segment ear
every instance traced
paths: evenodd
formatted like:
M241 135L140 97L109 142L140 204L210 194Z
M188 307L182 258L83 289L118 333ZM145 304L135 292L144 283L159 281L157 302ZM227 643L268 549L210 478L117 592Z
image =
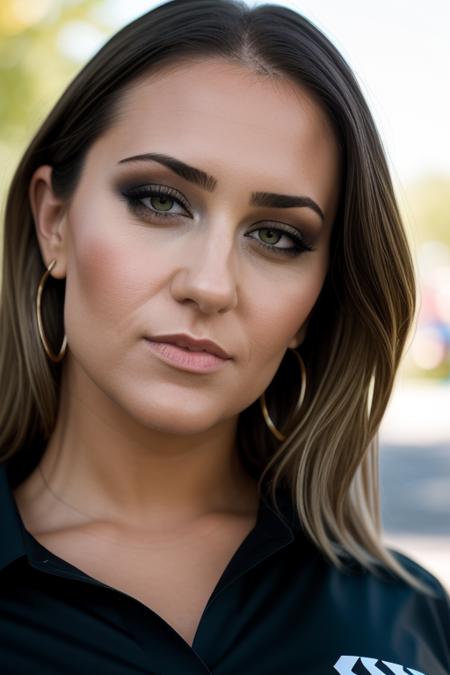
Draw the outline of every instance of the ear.
M65 203L54 195L51 182L52 167L48 165L41 165L33 174L29 187L29 198L34 219L37 238L46 268L53 259L58 260L51 273L54 278L62 278L66 277L67 261L67 221L65 213Z
M289 348L293 348L294 349L298 347L302 343L306 336L308 322L307 318L299 330L289 344Z

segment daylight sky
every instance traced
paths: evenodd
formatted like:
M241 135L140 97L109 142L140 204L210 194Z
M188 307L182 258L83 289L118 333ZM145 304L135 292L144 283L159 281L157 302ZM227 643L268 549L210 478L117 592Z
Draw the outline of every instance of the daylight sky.
M334 43L352 67L365 93L383 140L395 182L401 185L427 174L450 174L450 0L371 0L307 0L285 1L269 0L269 2L290 7L304 14L318 26ZM145 0L106 0L96 9L111 26L113 32L146 11L164 3ZM84 41L80 41L80 34L72 42L67 32L64 41L67 49L81 61L85 60L100 46L94 34L86 33Z

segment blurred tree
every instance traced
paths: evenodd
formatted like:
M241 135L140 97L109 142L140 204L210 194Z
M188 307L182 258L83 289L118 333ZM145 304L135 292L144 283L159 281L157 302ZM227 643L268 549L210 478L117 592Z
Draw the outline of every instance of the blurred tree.
M66 50L68 38L67 27L76 26L79 34L84 28L89 38L89 30L95 31L106 39L111 27L105 27L94 10L101 4L98 0L1 0L0 5L0 191L3 204L4 194L22 149L27 143L66 85L79 69L81 64Z
M404 360L402 370L409 376L441 380L450 380L450 312L449 308L450 290L450 176L436 174L424 176L412 182L402 191L398 191L401 209L413 249L418 283L418 308L412 346Z
M415 238L419 244L431 240L440 241L450 246L450 176L436 175L430 175L415 181L406 187L406 199L403 204L405 219L410 222Z

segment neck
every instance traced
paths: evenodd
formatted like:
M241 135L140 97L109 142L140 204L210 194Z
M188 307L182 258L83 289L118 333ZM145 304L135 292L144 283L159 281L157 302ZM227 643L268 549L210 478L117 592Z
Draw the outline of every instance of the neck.
M248 515L256 509L256 481L246 474L239 459L235 444L237 417L220 422L204 431L190 434L170 433L164 429L149 428L105 395L79 369L63 379L57 423L41 461L41 467L53 492L82 512L96 514L111 521L164 529L169 526L187 524L210 514Z

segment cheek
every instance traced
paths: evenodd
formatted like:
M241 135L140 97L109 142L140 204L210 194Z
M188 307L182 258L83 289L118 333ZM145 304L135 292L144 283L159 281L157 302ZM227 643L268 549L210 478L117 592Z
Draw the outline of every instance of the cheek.
M108 231L102 227L91 227L85 222L72 223L77 237L72 237L71 252L68 262L66 285L67 316L69 321L76 321L77 325L90 323L90 333L95 333L95 326L101 324L105 339L116 337L122 329L130 329L137 320L139 310L156 287L160 278L159 266L163 263L158 259L152 260L150 266L148 252L139 237L134 236L110 220Z
M251 383L249 391L251 401L255 400L269 385L278 369L291 340L298 332L312 310L320 293L326 273L326 261L316 257L314 263L308 263L294 273L287 274L281 284L279 275L271 280L266 277L260 285L257 301L253 300L252 327L250 345L248 377Z
M254 338L253 343L258 351L270 359L270 353L277 360L306 320L313 308L319 296L327 272L328 258L327 249L306 254L296 270L290 269L282 279L278 271L277 278L266 277L260 287L254 306Z

